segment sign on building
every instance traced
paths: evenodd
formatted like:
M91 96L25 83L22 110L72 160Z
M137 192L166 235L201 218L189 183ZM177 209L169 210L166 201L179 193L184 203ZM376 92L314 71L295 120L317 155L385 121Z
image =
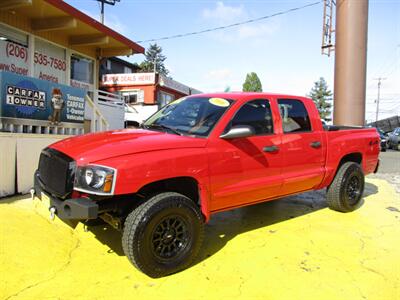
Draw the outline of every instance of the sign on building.
M174 90L182 93L188 95L190 94L190 89L189 87L174 80L162 75L160 75L159 83L160 85Z
M128 74L122 73L124 74L107 74L102 76L102 80L101 84L104 86L121 85L133 85L154 84L155 82L155 73L126 73Z
M25 119L34 120L41 126L45 124L52 125L62 125L64 123L84 123L85 99L86 92L81 89L59 84L49 81L23 76L3 71L0 74L0 97L1 101L0 110L0 118L9 120L21 120Z

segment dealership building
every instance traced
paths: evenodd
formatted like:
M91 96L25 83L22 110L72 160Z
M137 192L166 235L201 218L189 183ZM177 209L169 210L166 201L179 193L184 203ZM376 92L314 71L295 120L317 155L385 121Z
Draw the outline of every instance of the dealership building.
M64 2L60 0L0 0L0 159L1 163L0 174L0 197L19 192L26 192L31 186L32 177L41 149L67 135L71 135L123 127L124 117L124 104L122 96L99 90L99 70L103 61L115 56L125 56L144 52L144 48Z

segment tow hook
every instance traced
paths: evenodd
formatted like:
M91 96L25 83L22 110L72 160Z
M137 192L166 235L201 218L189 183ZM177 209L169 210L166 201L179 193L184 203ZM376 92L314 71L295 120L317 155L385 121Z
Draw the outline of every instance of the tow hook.
M121 230L122 226L122 222L121 219L110 214L106 213L104 213L99 216L102 220L109 224L114 228L118 230Z
M33 189L30 189L31 199L33 202L35 194L35 190L32 188Z
M55 218L56 208L53 206L49 208L50 214L50 219L53 221Z

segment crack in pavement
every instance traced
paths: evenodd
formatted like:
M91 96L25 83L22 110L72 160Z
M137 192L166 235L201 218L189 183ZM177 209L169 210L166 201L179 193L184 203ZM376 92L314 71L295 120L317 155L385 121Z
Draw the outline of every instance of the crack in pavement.
M334 256L328 255L322 248L318 247L321 253L327 257L336 260L341 263L342 267L343 265L342 269L350 278L353 284L353 286L355 286L358 291L359 295L364 299L368 299L367 298L363 293L357 282L351 272L345 268L344 269L345 264L342 260L341 258Z
M365 263L366 261L371 260L373 259L362 259L364 260L360 260L361 267L366 270L370 272L380 276L386 281L388 280L386 276L378 271L375 270L371 268L366 266Z
M38 286L46 282L48 282L52 280L58 276L60 272L61 272L67 268L70 264L72 259L72 255L74 251L78 249L80 245L80 241L78 237L77 236L77 241L75 245L70 251L68 254L68 258L65 264L64 264L57 270L54 273L50 278L39 281L26 287L21 289L15 293L11 295L4 299L7 300L16 297L28 290ZM71 233L72 237L73 236L75 234Z

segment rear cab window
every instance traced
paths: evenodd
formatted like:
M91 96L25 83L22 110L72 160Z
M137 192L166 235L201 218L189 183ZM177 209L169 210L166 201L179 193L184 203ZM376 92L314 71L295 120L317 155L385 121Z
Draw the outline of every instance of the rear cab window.
M308 112L302 101L295 99L278 99L278 104L280 113L282 120L283 133L306 132L310 132L312 131L310 119Z

